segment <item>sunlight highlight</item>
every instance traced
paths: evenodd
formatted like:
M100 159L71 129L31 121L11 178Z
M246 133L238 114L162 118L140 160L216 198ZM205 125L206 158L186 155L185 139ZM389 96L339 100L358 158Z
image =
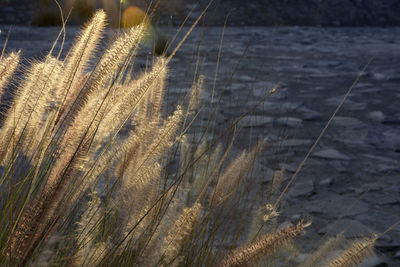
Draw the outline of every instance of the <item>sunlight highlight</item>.
M127 28L137 26L143 22L145 23L147 29L150 25L150 21L146 14L143 10L138 7L134 6L129 6L131 7L126 8L123 13L122 16L122 27Z

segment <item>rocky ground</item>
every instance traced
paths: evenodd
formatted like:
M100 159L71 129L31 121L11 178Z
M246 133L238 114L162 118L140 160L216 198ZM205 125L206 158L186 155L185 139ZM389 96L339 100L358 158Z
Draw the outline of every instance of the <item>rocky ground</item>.
M222 96L213 124L218 131L225 129L237 116L250 109L276 84L280 84L279 90L240 122L240 131L234 149L247 148L249 142L253 144L260 138L266 138L268 146L256 165L262 179L259 184L266 194L272 171L284 168L286 172L286 183L294 172L349 88L360 73L360 80L321 140L315 151L308 160L281 206L282 218L287 221L294 221L303 215L311 218L313 222L304 239L309 246L316 247L327 237L343 231L348 238L360 237L372 232L381 233L400 219L400 110L399 106L400 94L400 28L323 28L289 27L270 28L266 27L235 27L226 28L215 90L214 104ZM202 99L207 106L211 99L222 27L210 27L196 30L175 57L170 66L169 96L182 98L191 82L198 46L200 40L200 70L207 78L207 85ZM40 57L44 50L48 50L57 34L57 28L39 28L13 27L7 49L22 49L26 58ZM395 228L377 241L377 256L368 262L369 266L398 266L400 262L400 228ZM206 107L193 126L193 131L201 131L208 118L208 111ZM143 66L152 55L142 50L138 62ZM69 28L66 46L70 46L76 28ZM372 57L372 62L365 72L360 72ZM165 33L175 29L158 29ZM4 43L4 33L0 41Z
M319 25L326 26L358 26L362 25L377 26L400 25L400 2L396 0L386 0L382 1L370 0L254 0L247 1L236 0L215 0L207 13L206 25L222 26L228 13L229 15L228 24L237 26L250 25L265 26L270 25L275 26L302 25L315 26ZM45 0L0 0L0 24L11 24L56 25L53 23L60 23L59 16L59 10L53 1ZM210 0L169 0L162 2L156 16L157 21L163 25L175 24L180 25L189 13L190 20L194 20L208 4ZM95 0L81 0L77 2L69 22L79 24L85 21L92 11L98 8L105 8L114 23L118 16L118 0L111 1ZM137 5L146 10L149 3L147 0L123 0L124 6ZM61 5L65 8L64 13L68 13L67 3L73 1L61 0Z
M207 23L211 25L223 25L226 15L230 13L228 21L229 25L305 25L315 26L317 25L332 26L380 25L399 25L400 19L398 15L400 11L400 2L395 0L376 1L372 0L265 0L253 0L249 1L231 0L215 0L207 16ZM194 8L199 11L195 4L197 3L204 8L210 0L190 0L186 2L189 8Z

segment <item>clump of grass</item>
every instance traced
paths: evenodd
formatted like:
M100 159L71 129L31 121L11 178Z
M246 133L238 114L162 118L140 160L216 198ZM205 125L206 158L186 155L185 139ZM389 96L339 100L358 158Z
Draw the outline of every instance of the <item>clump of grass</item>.
M247 243L240 244L247 225L237 214L251 213L252 204L244 201L249 195L251 180L247 178L264 145L263 141L228 162L228 154L233 141L224 146L215 141L194 145L186 134L187 129L198 113L204 77L200 75L194 83L186 105L176 105L172 114L166 115L163 98L168 74L168 64L172 56L155 58L150 67L141 74L129 72L147 27L142 25L126 30L115 39L99 58L95 57L105 29L106 17L104 11L98 11L83 29L64 60L53 56L52 51L41 61L32 62L18 83L16 93L1 122L0 143L0 164L3 168L0 180L1 207L0 224L0 264L5 265L35 265L39 264L85 266L106 265L110 266L129 265L147 266L162 265L241 266L255 263L264 256L273 254L301 233L309 224L301 221L282 230L275 228L260 237L255 230ZM20 52L0 57L0 93L9 84L18 65ZM355 251L361 247L357 245L332 263L354 262L364 255ZM279 216L275 206L267 204L263 222ZM168 167L173 158L179 158L179 168L173 170ZM282 179L278 172L273 188L274 194ZM226 244L238 246L234 249L225 249Z

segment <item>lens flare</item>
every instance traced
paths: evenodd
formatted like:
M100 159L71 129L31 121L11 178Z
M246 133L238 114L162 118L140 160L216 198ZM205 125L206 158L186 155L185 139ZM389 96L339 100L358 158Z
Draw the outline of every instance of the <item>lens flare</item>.
M149 19L144 11L138 7L134 6L129 6L131 7L126 8L123 13L122 16L122 26L126 28L137 26L143 22L145 23L148 28L150 25L150 23Z

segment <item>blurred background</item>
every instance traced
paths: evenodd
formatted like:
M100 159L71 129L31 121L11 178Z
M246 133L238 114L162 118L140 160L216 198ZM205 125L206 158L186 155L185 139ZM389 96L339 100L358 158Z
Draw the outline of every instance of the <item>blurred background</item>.
M222 26L227 14L230 14L228 24L234 26L289 26L293 25L308 26L389 26L400 25L400 0L394 0L262 0L251 0L247 1L235 0L215 0L206 17L205 24L215 26ZM60 14L54 0L0 0L0 24L47 26L52 26L61 24ZM80 24L86 20L95 9L102 8L107 11L111 26L117 26L120 19L120 14L130 7L139 8L144 11L154 8L155 0L60 0L65 16L74 5L69 22L71 24ZM160 0L156 13L152 21L160 25L180 25L187 16L193 21L207 4L209 0Z

